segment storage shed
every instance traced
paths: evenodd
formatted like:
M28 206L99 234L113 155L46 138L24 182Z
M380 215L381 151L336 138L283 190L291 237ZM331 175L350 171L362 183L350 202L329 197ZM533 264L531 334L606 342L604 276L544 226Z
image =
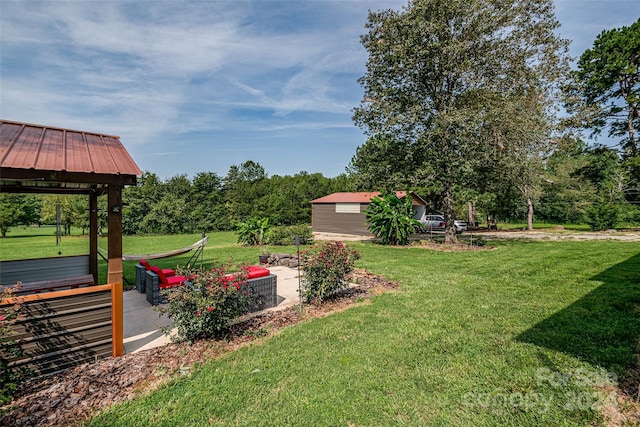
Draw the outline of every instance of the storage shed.
M316 232L372 236L368 229L364 212L374 197L381 196L381 192L338 192L312 201L312 230ZM414 214L414 218L418 219L424 217L427 203L423 199L413 192L408 192L412 200ZM406 191L397 191L395 194L402 199L408 196Z

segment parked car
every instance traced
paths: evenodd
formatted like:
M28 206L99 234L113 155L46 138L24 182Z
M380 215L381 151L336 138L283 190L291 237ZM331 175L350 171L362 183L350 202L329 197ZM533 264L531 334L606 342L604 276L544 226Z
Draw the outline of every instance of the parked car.
M418 220L422 225L420 232L445 231L445 220L443 216L439 215L427 215L422 219Z
M455 220L454 223L456 228L456 232L459 233L461 233L468 230L468 225L466 221L459 220Z
M427 215L422 219L418 220L422 225L420 230L416 230L419 232L441 232L445 231L446 223L443 215L436 215L430 214L432 215ZM468 225L465 221L459 220L454 220L455 227L456 229L456 233L461 233L468 230Z

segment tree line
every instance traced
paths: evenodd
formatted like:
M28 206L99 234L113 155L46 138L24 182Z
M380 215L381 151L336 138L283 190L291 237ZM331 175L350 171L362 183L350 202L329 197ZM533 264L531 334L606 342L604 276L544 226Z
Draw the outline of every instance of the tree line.
M286 225L311 224L311 200L339 191L349 191L353 189L350 179L345 174L330 178L318 173L300 172L292 176L268 175L259 163L251 161L230 167L226 176L222 177L213 172L201 172L190 178L185 175L177 175L162 181L155 173L146 171L138 178L136 186L126 187L123 191L123 233L128 235L139 234L173 234L233 230L238 223L253 217L268 218L271 225ZM77 227L85 231L89 227L88 196L13 194L2 193L0 197L0 230L4 236L12 225L56 224L56 206L60 206L62 230L68 233L71 227ZM99 201L99 223L106 231L107 217L106 196L100 196Z

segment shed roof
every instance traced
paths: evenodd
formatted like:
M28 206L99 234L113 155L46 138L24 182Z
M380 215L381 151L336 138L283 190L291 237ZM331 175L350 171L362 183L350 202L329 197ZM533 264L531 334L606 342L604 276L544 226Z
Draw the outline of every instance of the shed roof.
M372 198L381 196L381 192L338 192L313 200L312 203L370 203ZM411 191L410 193L415 204L427 204L424 200ZM406 191L396 191L395 193L398 198L402 198L406 197L407 193Z
M120 141L118 136L3 120L0 120L0 179L3 191L12 186L35 187L86 187L91 184L98 185L135 185L137 175L142 175L140 170Z

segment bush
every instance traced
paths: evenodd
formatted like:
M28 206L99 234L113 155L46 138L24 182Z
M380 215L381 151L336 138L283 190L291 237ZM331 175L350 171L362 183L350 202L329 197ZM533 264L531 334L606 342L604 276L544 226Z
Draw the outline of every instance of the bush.
M244 222L241 222L236 225L236 229L238 234L238 243L250 246L260 246L264 243L266 234L268 233L270 227L268 218L261 218L253 217Z
M359 253L347 247L340 242L330 241L325 241L301 253L301 267L304 273L301 279L301 297L307 302L312 302L316 304L320 304L324 298L333 293L347 287L348 283L345 278L352 270L355 262L359 257Z
M166 305L158 309L161 313L166 313L173 321L173 325L177 330L176 341L187 341L192 342L197 339L220 338L227 330L231 321L246 312L252 299L241 290L241 284L245 281L247 274L246 267L239 266L240 271L230 275L226 274L230 264L224 267L215 267L210 270L199 269L178 271L178 273L187 277L192 285L187 285L171 288ZM170 327L165 333L170 334Z
M604 200L599 200L587 210L587 222L591 229L595 231L600 231L609 229L613 229L618 221L618 218L620 214L620 210L614 203Z
M22 350L20 343L10 338L14 335L13 326L15 322L22 319L21 310L22 304L20 299L16 298L13 303L2 307L0 310L0 406L4 405L12 400L13 394L23 377L24 372L19 372L9 368L9 360L22 356ZM20 287L19 283L16 287L5 287L3 291L1 301L4 302L9 299L14 298L14 293Z
M311 228L306 225L294 225L292 226L279 226L271 229L268 236L268 242L270 245L285 246L295 245L295 237L300 235L300 245L307 245L313 243L313 234Z
M371 232L382 240L382 244L407 245L409 236L416 228L421 226L420 222L413 218L412 202L411 197L407 195L404 202L394 194L389 193L379 197L374 197L364 213L367 219L367 223Z

